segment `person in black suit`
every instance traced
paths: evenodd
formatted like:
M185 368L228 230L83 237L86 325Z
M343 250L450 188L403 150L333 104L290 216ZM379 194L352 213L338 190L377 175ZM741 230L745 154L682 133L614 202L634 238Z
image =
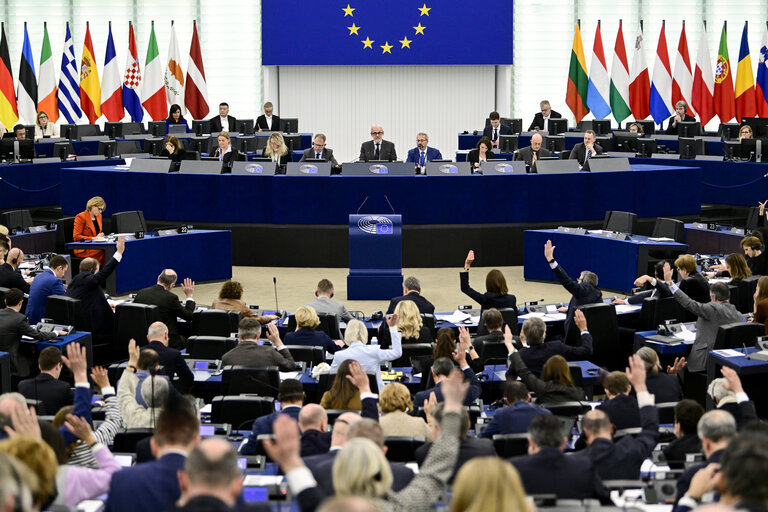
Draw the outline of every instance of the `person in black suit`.
M47 347L41 351L38 360L38 366L41 372L36 377L19 382L18 390L26 399L42 400L42 409L38 407L38 414L46 415L55 415L62 407L73 404L73 392L68 383L59 380L62 368L62 358L61 353L57 347Z
M237 125L237 119L229 114L229 106L225 101L219 104L219 115L212 117L209 121L211 133L230 132L238 132Z
M520 149L516 153L514 159L520 161L524 161L528 169L532 168L537 160L542 157L551 157L551 152L545 148L542 148L543 136L537 133L531 136L531 145Z
M460 441L458 457L454 470L447 483L452 484L457 473L464 464L473 458L478 457L496 456L495 450L491 441L486 439L481 439L469 437L467 435L470 423L469 415L466 409L463 409L461 415L461 426L459 434ZM443 403L438 403L431 412L433 418L432 427L432 433L433 439L437 439L442 433L441 425L443 420ZM420 467L424 462L433 443L429 442L424 444L416 449L415 454L415 458Z
M646 372L646 386L649 392L655 396L655 400L659 403L677 402L683 399L683 394L678 372L684 368L686 364L685 358L676 358L673 365L667 367L667 374L661 371L662 368L656 351L649 347L641 347L635 354L644 361Z
M470 151L467 155L467 162L469 162L473 172L480 167L482 161L483 162L495 158L495 154L491 150L492 144L490 138L483 136L478 142L476 148Z
M305 150L299 162L309 159L320 159L329 162L332 168L336 168L340 167L337 161L333 155L333 150L326 147L326 136L321 133L317 133L314 137L312 147Z
M677 122L695 122L695 117L691 116L687 114L687 104L681 100L675 104L675 114L670 118L666 134L671 135L678 135L678 129Z
M25 293L29 293L30 285L23 277L18 269L19 265L24 262L24 252L20 249L16 247L10 248L5 258L5 262L0 265L0 287L9 288L17 288Z
M682 279L679 284L680 290L693 300L702 304L710 302L711 298L711 294L708 281L704 275L697 271L697 266L696 259L691 254L682 254L675 260L674 265L677 269L679 275Z
M169 334L167 326L163 323L158 321L151 324L148 329L147 339L149 343L141 348L141 350L152 349L158 354L159 360L159 364L163 367L162 371L173 383L174 375L178 377L178 382L177 389L183 393L188 391L194 382L194 377L189 367L180 352L176 349L168 347L169 341Z
M674 432L676 439L666 446L663 450L664 456L671 469L679 469L683 468L686 458L686 453L696 453L701 452L702 446L697 434L697 426L698 422L704 413L703 407L696 401L689 399L685 399L678 402L674 409Z
M280 117L272 114L274 109L272 102L266 102L264 105L264 114L259 116L256 121L256 124L259 132L266 131L280 131Z
M243 472L238 465L238 456L231 443L223 439L210 438L202 441L189 453L183 469L178 475L181 494L180 500L171 512L267 512L272 509L266 504L238 504L243 488Z
M557 119L562 118L561 114L551 109L550 101L546 100L540 101L540 112L536 113L531 124L528 129L528 131L548 131L548 123L549 119Z
M621 430L629 428L636 428L641 426L641 421L638 402L638 399L629 394L631 389L630 382L626 373L617 371L614 371L605 377L603 384L606 399L599 405L596 408L606 413L615 430ZM642 375L646 376L644 370Z
M217 157L221 163L221 174L228 174L232 172L232 167L234 162L240 159L239 152L231 146L231 139L229 133L226 131L221 131L218 135L217 139L218 147L212 156Z
M492 351L495 344L499 348L498 344L504 344L504 334L502 329L504 326L504 319L501 313L495 308L491 308L484 311L481 316L483 325L488 333L483 335L477 336L469 343L470 355L473 359L472 364L476 361L480 363L479 365L471 364L473 370L478 371L483 370L485 360L491 357L486 351ZM460 326L460 339L466 328ZM469 336L468 330L466 336Z
M414 302L419 310L420 313L425 314L434 314L435 309L434 305L421 295L421 289L420 282L416 277L410 276L403 281L403 294L404 295L392 298L387 309L386 314L388 315L393 313L398 303L403 300L410 300Z
M576 331L569 328L573 321L576 308L583 305L602 302L602 292L597 288L598 282L598 276L594 273L586 270L582 271L577 281L573 281L562 267L557 262L554 258L554 247L549 239L545 244L544 251L545 257L553 271L565 289L571 293L572 296L566 311L560 307L560 312L567 312L566 318L564 324L565 340L567 344L575 345L576 337Z
M434 393L437 402L443 402L443 397L440 384L449 377L455 368L454 362L450 359L446 357L441 357L434 362L431 369L433 381L435 382L435 387L416 393L413 402L417 407L423 404L425 400L429 400L432 393ZM465 350L458 349L456 357L456 361L464 375L464 379L469 382L469 389L465 397L465 405L469 405L480 396L482 390L480 382L471 367L467 363ZM411 413L416 414L417 410Z
M579 166L583 166L586 160L595 155L599 155L603 153L603 148L598 144L596 144L596 133L592 130L587 130L584 134L584 142L576 144L573 148L570 153L569 159L574 159L578 160Z
M567 456L563 453L568 439L563 435L561 422L556 416L543 414L536 416L530 423L528 428L529 446L529 455L514 457L507 460L518 470L527 494L555 494L558 499L581 499L596 498L604 505L612 504L609 493L603 484L591 460L583 454Z
M362 143L360 153L359 160L363 162L376 161L387 161L392 162L398 160L394 143L389 141L383 140L384 130L380 125L373 125L371 128L371 136L372 140Z
M257 419L253 422L251 434L247 440L240 448L240 453L247 455L251 455L256 454L257 438L260 435L273 433L272 424L279 414L286 414L298 421L299 413L304 403L305 395L301 382L295 379L285 379L280 383L277 400L281 403L280 410L274 413L263 416Z
M490 270L486 276L486 292L481 294L469 286L469 270L471 265L475 258L474 250L470 250L466 256L463 272L460 272L460 285L461 291L480 304L481 308L481 313L487 309L492 308L500 309L509 308L516 308L516 299L515 295L509 294L505 277L502 272L496 269Z
M20 346L22 336L28 336L38 340L48 340L67 333L60 331L44 332L30 326L26 316L20 312L23 299L23 294L20 289L12 288L5 295L5 308L0 309L0 351L9 353L11 374L16 377L27 377L31 375L32 356L29 352Z
M80 300L86 317L86 328L92 333L95 343L100 344L113 342L115 323L115 315L104 294L103 289L109 276L113 273L122 259L125 248L125 241L123 237L118 237L116 244L116 252L101 270L98 260L91 258L86 258L81 261L78 273L67 288L67 296Z
M163 148L159 155L169 158L172 162L179 163L184 159L185 151L177 137L173 135L168 135L163 142ZM172 170L179 170L176 168Z
M587 321L582 311L576 310L574 317L574 322L579 332L580 346L567 345L558 340L545 343L546 331L546 323L540 318L528 318L523 324L520 335L521 347L519 351L521 359L534 375L540 376L545 363L554 355L563 356L567 361L586 360L593 354L593 342L592 337L588 330Z
M489 114L489 119L490 123L483 129L483 137L486 137L490 139L493 147L498 147L499 143L499 135L512 135L512 128L504 124L501 124L499 112L494 111Z
M182 290L186 297L184 305L180 303L178 297L170 291L174 286L177 280L177 273L171 269L165 269L160 274L156 285L140 290L134 299L135 303L157 305L157 320L165 324L169 332L170 346L179 349L184 348L186 340L178 331L177 317L191 322L195 307L195 302L193 298L194 288L194 282L189 278L185 278L181 285Z
M530 403L531 398L528 390L524 383L516 380L507 380L505 384L504 399L506 406L496 411L491 421L477 437L484 438L491 438L498 434L527 433L528 427L533 418L541 414L552 414L549 410Z
M582 426L588 447L585 453L593 462L599 476L605 480L636 480L640 478L640 470L644 460L650 456L657 442L659 431L658 413L654 406L654 399L645 386L645 369L643 361L638 357L631 355L627 375L637 393L637 400L635 407L640 406L639 413L642 431L635 436L627 435L614 443L612 439L612 424L617 425L604 410L588 411L583 420Z

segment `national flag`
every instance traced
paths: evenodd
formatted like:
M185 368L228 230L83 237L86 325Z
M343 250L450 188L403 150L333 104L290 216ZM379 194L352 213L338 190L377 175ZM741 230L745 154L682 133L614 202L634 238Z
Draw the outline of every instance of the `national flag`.
M674 112L674 108L671 104L672 82L671 71L665 34L665 22L662 22L662 27L658 42L650 93L650 111L655 123L661 125Z
M755 91L751 60L748 43L747 26L746 21L742 33L735 85L735 98L736 118L740 123L743 117L755 117L756 113Z
M17 93L18 112L20 116L26 123L31 124L36 123L37 103L37 82L34 64L34 60L27 28L27 24L25 21L24 26L24 37L19 72L19 81Z
M735 99L733 81L730 65L727 43L726 21L724 23L716 63L714 93L714 106L715 112L723 123L729 122L735 115Z
M603 47L600 29L600 23L598 20L593 47L593 54L588 81L587 100L587 105L590 110L596 119L603 119L610 114L611 108L609 104L610 92L610 83Z
M578 23L575 30L573 45L571 54L566 99L566 103L573 113L578 123L589 111L586 101L588 86L588 78L582 41L580 30Z
M159 52L154 30L154 22L153 22L146 55L144 81L142 85L142 104L147 111L151 118L155 121L163 120L167 118L168 112L165 89Z
M707 40L706 27L704 27L699 42L692 91L692 106L698 114L702 126L706 125L714 116L714 104L713 93L714 81L710 57Z
M18 110L11 66L8 46L4 28L4 22L0 26L2 34L0 38L0 120L7 130L11 130L18 121Z
M168 103L171 104L178 104L181 108L183 114L185 113L184 100L184 76L180 61L181 59L174 25L172 21L171 28L171 34L168 55L168 62L164 74L164 78Z
M46 22L44 22L44 36L40 61L40 75L38 85L38 98L37 111L46 113L50 122L54 123L58 120L59 116L57 101L57 91L54 66Z
M141 72L132 22L129 22L129 42L126 68L122 87L123 101L124 106L131 118L135 122L143 122L143 110L138 90L141 82Z
M758 117L768 117L768 24L764 29L764 35L760 50L760 55L756 83L756 98Z
M80 72L80 103L84 113L92 125L101 115L101 102L100 85L94 51L89 28L89 23L87 22Z
M109 122L118 122L123 119L125 114L123 106L122 89L121 83L119 77L119 73L110 21L103 73L103 78L101 90L101 110Z
M82 114L79 104L80 98L80 89L78 79L78 71L75 58L73 41L70 30L69 24L67 21L65 41L63 49L59 83L57 94L59 111L66 118L68 123L73 124L79 120Z
M633 115L636 120L641 120L647 118L650 113L649 109L650 95L650 79L643 48L643 33L641 24L635 42L635 50L633 58L629 89L630 106Z
M687 39L685 29L685 22L683 22L682 30L680 35L673 74L672 90L671 105L676 105L678 101L684 101L688 107L688 113L691 115L696 115L695 109L691 105L693 77L689 54Z
M193 31L190 49L190 54L188 65L185 88L185 104L193 119L203 119L209 112L209 106L207 102L207 86L201 50L195 21L193 21Z
M610 104L614 117L619 124L625 119L631 115L631 110L629 106L629 69L624 40L622 25L621 19L615 43L613 63L612 62L610 89Z

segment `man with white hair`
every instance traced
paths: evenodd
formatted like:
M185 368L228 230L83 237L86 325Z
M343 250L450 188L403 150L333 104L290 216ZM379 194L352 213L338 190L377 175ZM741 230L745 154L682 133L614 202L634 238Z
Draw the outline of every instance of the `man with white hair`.
M372 125L370 133L372 140L365 142L361 145L359 160L364 162L373 161L386 161L390 162L398 160L394 143L383 139L384 131L381 125Z
M739 376L734 370L728 367L722 367L721 372L725 377L714 379L710 384L707 391L714 401L717 408L729 412L734 418L738 428L752 420L757 418L756 412L754 404L743 390Z
M141 348L141 350L150 349L155 351L159 357L159 363L163 368L162 373L172 380L174 375L178 376L178 380L177 389L182 392L188 391L194 382L194 376L179 350L169 347L169 334L167 326L162 322L156 321L149 326L147 337L148 344Z

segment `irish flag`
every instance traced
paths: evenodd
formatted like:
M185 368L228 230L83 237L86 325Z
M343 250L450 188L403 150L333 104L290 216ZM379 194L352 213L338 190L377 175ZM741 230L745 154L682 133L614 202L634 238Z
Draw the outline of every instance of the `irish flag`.
M580 26L577 24L575 31L570 63L569 73L567 86L566 103L574 114L576 122L580 122L589 111L586 101L588 86L588 78L586 65L580 30Z
M47 22L44 22L44 36L40 61L40 75L38 83L38 97L37 112L44 111L47 115L50 122L55 123L59 117L56 80L51 48L47 28Z
M154 28L154 22L152 22L152 27L146 57L144 75L144 81L142 85L142 104L152 119L152 120L157 121L166 119L168 114L167 107L165 85L163 77L163 66L161 62L156 38Z

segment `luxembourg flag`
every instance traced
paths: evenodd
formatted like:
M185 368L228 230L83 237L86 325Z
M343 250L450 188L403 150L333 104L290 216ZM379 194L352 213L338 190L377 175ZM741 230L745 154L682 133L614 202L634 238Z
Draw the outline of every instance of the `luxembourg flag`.
M124 113L121 83L119 77L119 73L114 43L111 28L111 22L109 22L109 31L103 71L103 80L101 90L101 110L109 122L118 122L124 117Z
M141 72L132 22L129 21L129 43L127 61L123 84L122 88L123 92L123 105L134 122L143 122L143 109L138 91L141 81Z
M665 34L665 23L663 20L656 53L656 60L654 67L650 93L650 113L656 124L661 125L665 120L669 118L674 110L670 105L672 92L672 82L671 71Z
M760 51L759 63L757 71L756 88L756 98L758 117L768 117L768 25L764 29L764 33Z
M587 105L590 110L596 119L604 119L611 113L611 109L609 105L610 91L610 84L603 47L600 28L600 21L598 20L593 47L593 54L589 76L587 96Z

